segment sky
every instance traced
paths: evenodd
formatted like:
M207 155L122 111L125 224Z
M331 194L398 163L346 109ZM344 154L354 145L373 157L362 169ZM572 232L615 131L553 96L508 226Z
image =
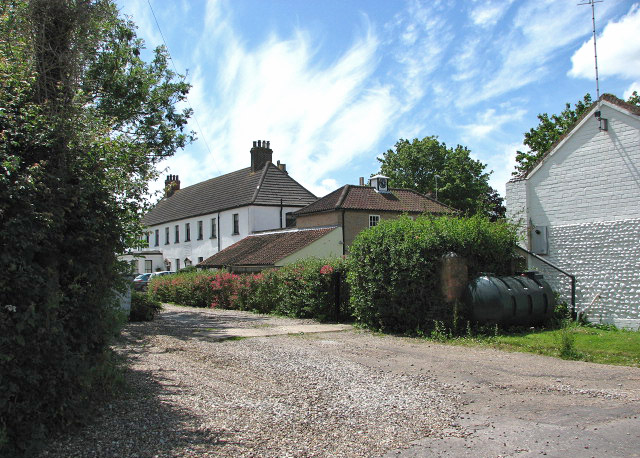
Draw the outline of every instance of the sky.
M290 175L320 198L344 184L358 184L359 177L368 177L379 171L378 157L402 140L436 136L448 146L463 145L492 172L489 183L504 196L505 185L514 169L516 150L523 150L524 133L538 124L538 113L559 113L567 102L574 104L587 93L596 94L591 5L577 5L585 0L204 0L117 0L122 14L136 22L138 34L150 49L166 43L176 69L192 86L187 102L195 111L188 127L197 133L198 140L161 164L162 178L150 187L161 190L166 174L178 175L183 187L249 166L252 141L269 140L275 161L284 162ZM606 0L595 4L596 27L600 93L610 93L626 100L634 89L640 91L640 1Z

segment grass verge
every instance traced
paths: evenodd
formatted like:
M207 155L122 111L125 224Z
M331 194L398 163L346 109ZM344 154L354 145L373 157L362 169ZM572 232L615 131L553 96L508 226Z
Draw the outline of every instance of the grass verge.
M515 351L539 354L567 359L586 361L596 363L640 367L640 332L634 331L579 325L573 324L566 324L559 329L542 329L524 330L509 332L501 332L494 335L481 335L447 338L446 343L469 346L485 346L508 351Z

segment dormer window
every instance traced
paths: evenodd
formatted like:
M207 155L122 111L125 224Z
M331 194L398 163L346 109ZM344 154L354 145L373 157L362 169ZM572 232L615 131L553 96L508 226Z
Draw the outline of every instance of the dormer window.
M385 193L389 192L388 185L388 177L380 175L375 175L377 176L371 177L370 181L371 187L373 187L377 192L381 193Z

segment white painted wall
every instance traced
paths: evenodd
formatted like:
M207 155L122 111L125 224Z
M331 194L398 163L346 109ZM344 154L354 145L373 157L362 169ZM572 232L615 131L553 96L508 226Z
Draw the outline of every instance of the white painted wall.
M520 225L522 233L526 234L527 226L548 226L549 254L545 258L577 277L577 310L587 309L590 320L637 328L640 322L640 118L622 112L605 103L600 107L603 117L608 119L608 131L599 131L598 122L593 116L586 117L563 142L525 180L508 183L506 197L508 218ZM557 292L568 302L570 297L569 281L564 277L536 260L530 260L530 267L541 270ZM527 237L522 246L531 247Z
M154 272L159 268L166 271L165 259L171 262L170 270L176 271L176 260L180 259L180 268L185 268L185 258L195 265L199 262L199 258L206 259L221 250L237 242L253 232L276 229L281 228L280 219L280 206L246 206L225 211L152 226L147 229L150 233L149 250L157 250L162 252L162 256L154 258ZM298 210L303 207L282 207L282 228L286 225L285 217L286 213ZM233 234L233 214L238 214L239 220L239 234ZM214 238L211 233L211 219L216 219L216 233ZM198 238L198 221L203 223L203 239ZM187 222L190 226L190 241L185 240ZM179 226L179 243L175 242L175 225ZM169 228L169 244L165 241L165 228ZM140 261L141 274L144 271L144 262ZM159 239L156 244L156 230L158 230ZM132 259L131 255L126 259Z

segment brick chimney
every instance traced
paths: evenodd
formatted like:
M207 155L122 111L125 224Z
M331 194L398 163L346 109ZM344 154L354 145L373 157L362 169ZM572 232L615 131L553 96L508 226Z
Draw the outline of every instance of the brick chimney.
M165 181L165 185L164 189L165 193L165 198L171 197L176 191L180 190L180 181L178 175L168 175Z
M250 151L251 155L251 171L256 172L260 170L264 167L267 162L272 162L272 156L273 152L270 146L270 141L261 140L253 141L253 146Z

